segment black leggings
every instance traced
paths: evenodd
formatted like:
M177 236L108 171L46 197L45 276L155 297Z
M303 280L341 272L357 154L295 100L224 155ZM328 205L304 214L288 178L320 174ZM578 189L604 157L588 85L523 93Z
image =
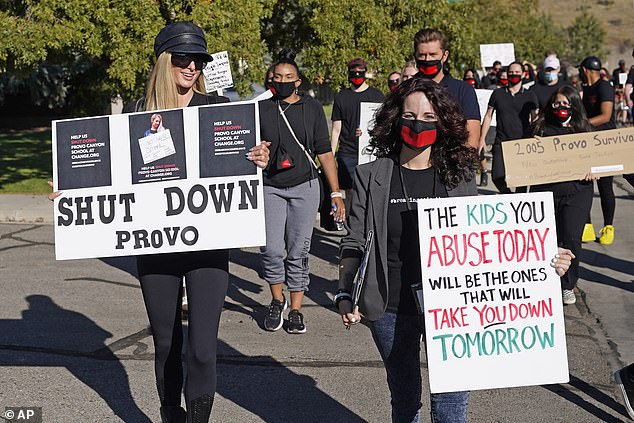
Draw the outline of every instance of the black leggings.
M585 223L584 218L590 210L592 204L593 188L592 184L585 185L578 183L579 191L573 194L565 196L554 196L554 204L557 229L558 246L565 248L570 249L575 256L571 264L569 269L561 279L562 289L571 290L575 287L579 277L579 265L582 248L581 239Z
M228 250L185 253L163 254L149 256L139 256L137 262L141 286L151 328L155 349L155 371L161 406L180 406L183 383L183 365L181 357L183 338L183 330L181 320L182 278L185 277L188 301L188 342L185 354L186 358L187 378L185 385L186 404L206 394L213 398L216 388L216 352L219 321L228 285Z
M604 222L604 226L613 225L616 204L613 186L613 176L606 177L602 177L596 181L599 190L601 201L601 206ZM591 223L590 213L588 214L587 223Z

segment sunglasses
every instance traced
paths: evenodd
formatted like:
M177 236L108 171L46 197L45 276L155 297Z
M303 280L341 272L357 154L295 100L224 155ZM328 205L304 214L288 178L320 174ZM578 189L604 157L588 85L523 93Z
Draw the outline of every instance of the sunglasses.
M196 70L202 70L206 66L207 62L204 58L200 56L178 53L172 53L171 58L171 63L175 66L183 69L188 67L193 61Z

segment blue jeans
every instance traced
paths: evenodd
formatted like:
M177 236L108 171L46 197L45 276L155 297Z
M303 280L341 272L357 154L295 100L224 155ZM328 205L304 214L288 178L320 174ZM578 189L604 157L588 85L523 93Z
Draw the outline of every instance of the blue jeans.
M403 315L392 313L384 313L380 319L370 323L371 333L384 363L386 369L388 385L391 393L392 423L420 423L422 385L420 357L421 340L424 330L421 320L418 316ZM469 391L431 394L431 422L436 423L460 423L467 422L467 412Z

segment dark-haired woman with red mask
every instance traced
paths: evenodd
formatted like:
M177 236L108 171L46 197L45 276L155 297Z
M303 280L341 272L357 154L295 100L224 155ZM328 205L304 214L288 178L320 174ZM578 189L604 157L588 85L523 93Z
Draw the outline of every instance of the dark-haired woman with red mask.
M469 196L477 194L472 163L476 157L475 149L468 146L466 120L455 100L438 83L420 78L414 78L400 84L377 111L375 127L370 131L370 144L378 158L374 161L357 167L347 226L348 234L341 240L339 289L334 299L346 327L359 323L362 315L367 319L374 340L386 368L388 385L391 393L392 422L418 423L421 419L422 384L420 355L421 340L424 330L410 284L422 281L416 200L423 198ZM438 423L463 423L467 421L468 391L431 394L431 421ZM358 307L352 310L351 291L354 276L358 270L369 230L374 231L374 241L371 247ZM570 255L562 249L552 265L560 272L568 268Z
M589 174L585 179L531 186L531 192L552 191L554 198L555 217L557 226L557 237L559 246L570 249L577 258L581 252L581 243L584 226L592 205L593 187L593 176ZM533 135L539 137L548 137L583 132L588 132L593 130L586 116L582 101L577 90L570 86L563 86L556 90L551 97L545 108L541 110L533 128ZM573 290L579 277L579 258L572 261L569 271L561 279L563 300L564 304L573 304L577 301Z

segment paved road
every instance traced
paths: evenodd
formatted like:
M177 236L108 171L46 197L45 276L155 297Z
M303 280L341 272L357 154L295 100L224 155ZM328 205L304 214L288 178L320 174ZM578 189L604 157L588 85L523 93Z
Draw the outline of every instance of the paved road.
M132 259L83 260L59 262L54 261L50 205L40 197L20 196L0 196L0 220L16 222L0 224L0 282L3 294L0 309L0 411L6 406L43 406L44 422L159 422L153 372L153 348ZM259 325L269 299L265 284L257 277L257 249L233 251L231 262L232 279L221 322L218 387L213 413L216 422L389 422L389 397L382 364L365 326L344 331L328 297L335 291L336 267L334 263L338 237L315 230L311 262L312 283L305 311L308 334L300 336L264 332ZM571 381L566 384L472 392L469 415L471 423L510 422L616 422L629 421L613 383L612 371L634 360L633 314L629 313L634 303L634 230L629 224L634 214L634 190L617 178L616 242L612 245L585 244L578 304L565 308L566 325ZM594 205L593 218L598 227L601 222L598 198ZM423 407L429 408L429 400L424 394Z

